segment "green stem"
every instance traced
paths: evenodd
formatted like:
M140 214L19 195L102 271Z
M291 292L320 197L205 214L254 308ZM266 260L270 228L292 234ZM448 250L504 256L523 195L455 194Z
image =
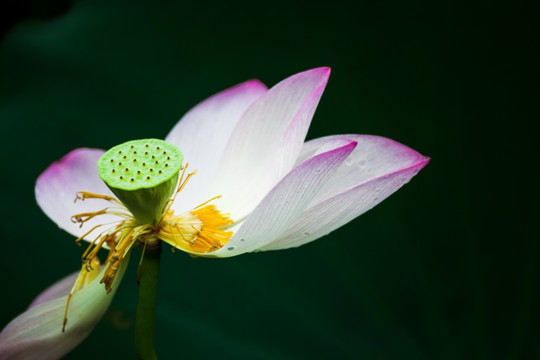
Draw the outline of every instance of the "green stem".
M139 276L139 296L138 303L135 326L135 350L138 359L143 360L157 360L153 344L154 336L154 322L157 299L161 245L153 249L148 248L143 250Z

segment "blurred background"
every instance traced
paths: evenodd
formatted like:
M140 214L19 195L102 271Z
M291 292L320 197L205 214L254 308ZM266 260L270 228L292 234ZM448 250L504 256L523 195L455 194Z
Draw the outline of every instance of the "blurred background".
M51 163L76 147L108 148L124 141L147 137L163 138L184 113L207 96L253 77L271 86L293 73L322 65L334 69L307 138L343 133L377 134L395 139L432 158L431 163L405 187L371 211L324 238L297 249L251 254L229 259L193 259L183 253L164 251L156 329L156 346L160 359L540 359L539 267L538 194L538 143L532 121L538 121L538 71L537 4L452 1L306 2L278 0L271 2L201 2L117 0L3 1L0 41L0 128L2 139L2 240L0 328L21 312L43 288L79 267L82 250L36 206L33 187L37 176ZM110 309L95 331L65 359L133 358L133 326L137 298L136 261L132 262ZM222 276L236 280L224 284Z

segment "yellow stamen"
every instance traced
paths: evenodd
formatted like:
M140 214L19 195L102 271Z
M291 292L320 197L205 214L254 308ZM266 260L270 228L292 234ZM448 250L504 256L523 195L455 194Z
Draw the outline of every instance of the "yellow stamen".
M86 233L80 237L75 240L76 243L78 243L84 238L94 231L96 229L104 225L102 224L100 224L95 226Z
M122 207L123 207L123 205L120 201L113 197L112 196L97 194L85 191L80 191L76 193L76 197L74 201L75 204L77 200L85 201L83 200L88 199L102 199L116 204Z
M96 256L93 260L92 258L91 270L88 270L87 264L83 264L80 272L75 283L72 288L67 298L64 314L63 321L62 332L65 332L65 328L67 323L67 316L69 304L72 297L75 292L81 290L85 286L91 283L98 275L100 271L100 264L99 260Z
M168 200L162 212L163 215L168 213L170 209L170 208L175 200L178 193L182 191L192 176L196 175L197 171L195 169L191 174L190 172L184 180L185 173L189 164L190 163L186 163L186 164L182 169L182 173L180 177L179 182L178 188L175 192L172 198Z
M73 223L80 223L79 227L82 227L84 223L97 216L102 215L107 213L108 208L106 208L99 211L93 212L82 213L74 215L70 218Z
M232 236L232 232L223 231L221 228L234 222L226 215L220 213L214 205L201 206L207 203L207 202L192 210L176 217L171 210L166 214L160 224L159 231L157 236L164 241L175 247L190 253L202 254L214 251L224 246Z
M75 223L80 223L80 227L86 222L98 216L107 214L111 215L115 215L123 219L109 223L110 227L100 233L91 243L83 254L83 258L84 266L88 272L92 272L94 262L97 257L99 250L106 244L109 248L109 255L106 262L108 266L100 282L105 284L106 292L111 292L111 286L117 271L120 263L124 258L133 244L137 241L139 237L149 232L148 227L153 229L151 225L139 225L123 205L116 199L110 196L97 194L82 191L77 193L77 199L83 200L88 199L98 199L105 200L114 204L116 206L107 208L94 212L81 213L73 216L71 220ZM108 224L100 224L95 226L82 236L76 240L78 242L100 227Z
M195 207L195 209L199 208L216 199L218 199L222 197L222 195L218 195L202 203Z

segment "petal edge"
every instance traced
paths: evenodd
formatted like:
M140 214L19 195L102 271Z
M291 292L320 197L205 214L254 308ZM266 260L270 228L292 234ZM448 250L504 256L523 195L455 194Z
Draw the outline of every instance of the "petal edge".
M99 276L90 284L74 294L69 307L68 320L65 333L62 332L62 322L67 295L55 299L35 304L11 321L0 333L0 358L4 360L28 360L35 359L38 353L41 360L50 360L59 359L84 340L101 319L109 305L127 268L128 258L121 263L110 294L106 294L104 286L100 282L101 276Z

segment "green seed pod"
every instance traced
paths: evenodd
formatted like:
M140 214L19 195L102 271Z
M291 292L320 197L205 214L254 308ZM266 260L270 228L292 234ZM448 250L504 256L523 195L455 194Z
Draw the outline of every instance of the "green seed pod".
M118 198L131 212L139 224L157 224L162 216L162 210L176 188L179 172L182 166L183 156L180 150L172 144L159 139L140 139L126 142L116 146L107 151L98 161L98 171L101 178Z

